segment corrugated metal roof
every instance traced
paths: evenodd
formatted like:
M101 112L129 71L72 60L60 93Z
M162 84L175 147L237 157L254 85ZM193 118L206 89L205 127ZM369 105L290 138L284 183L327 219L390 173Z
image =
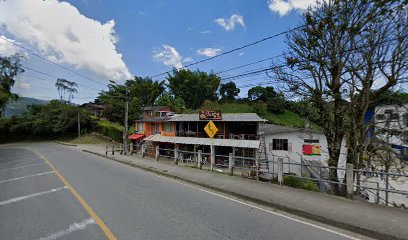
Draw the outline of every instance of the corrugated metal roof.
M216 139L204 138L182 137L173 137L157 135L151 135L144 139L144 140L148 141L161 142L173 143L182 144L189 144L194 145L192 144L203 145L208 145L221 146L230 147L251 148L259 148L260 142L261 141L255 140L247 140L225 139Z
M258 132L260 135L265 134L283 133L296 132L312 132L319 133L319 131L311 130L307 130L299 128L292 127L286 126L277 125L269 124L261 124L260 123Z
M264 122L268 121L260 117L255 113L224 113L226 114L222 114L222 120L214 120L212 121L231 122ZM199 119L199 117L198 113L196 114L177 114L173 115L169 121L173 122L180 121L189 121L193 122L198 121L204 121Z

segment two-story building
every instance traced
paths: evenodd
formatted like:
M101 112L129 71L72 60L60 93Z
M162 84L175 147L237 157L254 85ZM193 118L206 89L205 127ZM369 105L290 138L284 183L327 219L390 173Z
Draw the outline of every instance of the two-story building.
M194 114L172 114L171 110L167 107L152 107L145 108L141 119L136 121L137 134L143 134L145 143L149 148L148 154L154 155L154 148L158 145L161 150L161 154L166 154L165 149L171 150L176 148L182 151L196 152L200 150L204 153L227 156L230 152L237 156L250 157L255 157L259 147L258 133L259 123L267 121L258 116L256 113L237 113L223 114L218 111L204 111ZM215 135L211 139L204 130L209 121L213 122L216 128Z

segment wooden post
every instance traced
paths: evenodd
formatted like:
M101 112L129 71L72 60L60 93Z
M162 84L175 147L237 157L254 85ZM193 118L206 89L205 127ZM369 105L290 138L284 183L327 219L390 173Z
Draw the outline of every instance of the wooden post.
M146 157L145 156L145 150L146 152L145 148L145 144L144 144L141 146L142 158Z
M200 169L202 169L202 150L198 150L198 155L197 160L199 170Z
M210 147L211 159L211 163L210 170L213 171L215 166L215 149L214 145L211 145Z
M255 157L256 173L256 179L259 180L259 151L255 150Z
M158 144L156 147L155 158L157 162L159 159L159 147Z
M229 166L228 164L229 170L229 175L232 176L233 176L234 159L234 157L232 153L229 153Z
M121 156L123 152L122 148L123 150L122 146L122 142L120 145L120 147L119 152Z
M106 150L105 155L108 155L108 146L106 146Z
M128 145L130 145L129 149L130 155L133 155L133 142L132 142Z
M277 159L278 165L278 181L281 186L283 182L283 159L284 158L280 157Z
M174 155L174 164L177 165L178 165L178 144L175 144Z
M112 145L112 155L114 155L114 145Z

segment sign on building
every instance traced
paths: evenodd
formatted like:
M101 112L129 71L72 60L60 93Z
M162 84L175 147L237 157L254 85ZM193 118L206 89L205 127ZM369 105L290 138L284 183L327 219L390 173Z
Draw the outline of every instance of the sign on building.
M222 120L222 115L220 110L204 110L199 112L199 119L202 120Z
M204 129L208 136L212 139L218 131L218 129L212 121L208 121L210 122L204 127Z

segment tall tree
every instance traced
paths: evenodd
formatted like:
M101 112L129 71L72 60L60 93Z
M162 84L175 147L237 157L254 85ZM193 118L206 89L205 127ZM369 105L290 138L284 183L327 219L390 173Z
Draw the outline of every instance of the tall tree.
M328 166L337 167L343 139L348 139L348 162L360 162L359 157L364 145L364 115L370 102L381 95L388 89L402 82L406 71L406 63L407 39L404 34L402 22L407 21L405 5L407 1L381 0L372 1L358 0L337 1L329 0L317 5L317 7L308 9L302 16L302 27L289 33L287 37L288 50L284 61L274 63L274 76L278 81L298 98L305 98L311 101L319 116L317 120L327 138L330 158ZM337 171L333 170L329 174L332 180L337 180ZM361 149L356 151L351 146L356 146ZM280 67L286 64L287 67Z
M5 104L11 99L16 99L18 96L10 91L12 87L15 83L15 77L24 71L22 67L20 62L22 57L17 54L8 57L0 56L0 117L3 116Z
M226 102L233 102L240 92L240 90L236 85L234 82L230 81L231 82L225 83L220 85L220 89L219 90L221 101Z
M101 103L109 105L109 106L105 113L106 117L111 121L116 122L122 124L123 122L125 107L125 96L126 90L129 90L130 99L129 108L129 122L136 120L141 112L141 108L145 106L149 106L153 105L157 98L163 93L165 89L164 85L164 81L154 81L149 78L134 77L136 79L128 80L122 85L108 84L108 91L103 91L99 94L98 98Z
M204 72L198 70L194 72L189 70L185 69L178 70L174 69L172 74L169 74L167 78L168 82L168 87L173 95L177 98L181 98L186 104L188 108L195 109L200 108L205 100L209 100L214 101L218 99L217 92L221 80L218 76L213 73L208 74Z
M60 101L65 101L69 102L74 98L74 94L77 93L78 93L77 87L78 87L77 83L64 79L58 78L55 84L55 87L56 85L60 97Z
M263 101L267 106L267 110L273 113L283 113L285 108L286 101L283 94L281 93L276 92L274 88L270 86L265 87L257 86L250 89L249 88L248 95L248 99L251 101Z

